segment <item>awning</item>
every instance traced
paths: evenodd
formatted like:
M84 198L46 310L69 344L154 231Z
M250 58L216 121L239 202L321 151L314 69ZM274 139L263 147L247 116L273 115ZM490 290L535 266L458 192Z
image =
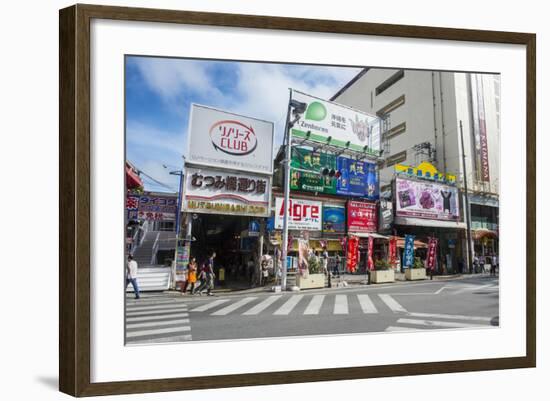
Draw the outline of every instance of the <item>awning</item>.
M434 220L417 218L407 217L396 217L394 223L395 225L401 225L427 227L454 228L457 229L466 229L466 224L461 221L452 221Z
M389 239L389 237L376 233L361 233L351 232L347 234L353 236L355 236L361 238L366 238L370 237L384 239Z
M414 240L414 247L415 249L422 248L428 248L428 244L422 241L418 240ZM396 244L397 248L405 248L405 239L401 237L397 237L397 241Z
M498 238L498 233L494 231L485 229L475 229L477 230L473 230L473 236L474 240L478 240L482 238Z

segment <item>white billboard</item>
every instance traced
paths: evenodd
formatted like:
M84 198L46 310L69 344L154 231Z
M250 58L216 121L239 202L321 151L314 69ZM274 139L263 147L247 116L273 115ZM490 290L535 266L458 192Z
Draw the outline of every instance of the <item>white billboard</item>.
M192 104L191 108L188 135L186 162L192 164L217 167L271 175L273 171L273 137L274 127L273 123L227 112L200 105Z
M292 230L305 230L320 231L322 228L322 202L299 199L295 199L289 198L288 217L288 228ZM275 229L282 229L284 221L284 199L277 196L275 204Z
M291 131L292 136L300 138L306 138L309 131L309 140L322 143L326 143L329 138L331 138L330 144L337 147L348 148L356 151L365 152L373 156L379 156L380 148L380 119L376 116L345 106L292 90L292 99L307 104L306 111Z
M271 177L256 174L226 171L220 169L187 167L186 172L185 195L182 210L186 212L197 213L239 215L268 217L270 213L271 187Z

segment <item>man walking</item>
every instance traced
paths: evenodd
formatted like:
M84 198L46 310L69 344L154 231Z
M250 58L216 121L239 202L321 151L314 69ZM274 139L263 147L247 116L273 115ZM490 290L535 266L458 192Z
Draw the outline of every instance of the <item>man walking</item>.
M129 283L133 283L132 284L134 290L135 298L138 299L140 298L138 285L137 280L138 265L136 261L133 259L132 255L128 255L127 269L127 273L126 286L127 287Z
M208 260L205 273L206 273L207 294L208 296L212 296L213 294L211 292L214 287L214 281L215 277L214 270L214 260L216 256L216 252L212 252L211 255Z

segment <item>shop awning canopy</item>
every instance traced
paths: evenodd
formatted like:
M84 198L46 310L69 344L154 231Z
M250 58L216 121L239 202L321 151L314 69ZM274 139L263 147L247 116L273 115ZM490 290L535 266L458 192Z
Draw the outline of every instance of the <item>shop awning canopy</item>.
M418 240L414 240L414 247L415 249L422 248L428 248L428 244L422 241ZM396 236L397 240L396 244L397 248L405 248L405 239L401 237L397 237Z
M400 216L395 218L394 224L401 225L427 227L453 228L458 229L466 229L466 224L461 221L453 221L435 220L425 219L419 218L405 217Z
M361 238L366 238L370 237L384 239L389 239L389 237L376 233L364 233L350 232L349 235L354 236Z
M475 229L477 230L473 230L473 237L476 241L477 240L484 238L498 238L498 233L495 231L484 229Z

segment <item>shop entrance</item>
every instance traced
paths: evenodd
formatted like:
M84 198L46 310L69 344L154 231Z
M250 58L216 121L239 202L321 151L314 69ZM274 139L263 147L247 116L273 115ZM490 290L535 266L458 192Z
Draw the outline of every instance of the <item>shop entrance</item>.
M206 262L211 252L215 252L216 256L214 266L218 284L230 287L235 286L241 287L253 284L255 270L259 263L259 245L261 232L251 232L249 229L251 221L260 221L260 218L243 216L196 214L192 221L192 236L196 238L191 247L191 257L195 257L200 268ZM222 268L222 274L219 273Z

